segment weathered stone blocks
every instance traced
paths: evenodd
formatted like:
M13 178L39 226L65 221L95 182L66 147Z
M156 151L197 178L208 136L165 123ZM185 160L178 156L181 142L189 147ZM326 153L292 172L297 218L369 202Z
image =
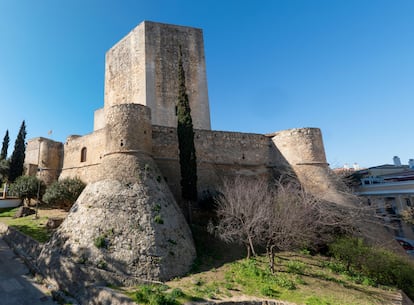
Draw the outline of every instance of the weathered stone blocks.
M49 267L59 266L58 261L63 257L76 263L106 270L128 278L132 277L149 280L164 280L186 273L189 269L195 256L195 251L191 234L186 222L167 187L162 181L158 182L153 169L149 169L149 173L143 173L142 180L126 184L117 180L104 180L89 184L74 205L64 223L60 226L50 242L46 244L39 259L39 263L46 262Z

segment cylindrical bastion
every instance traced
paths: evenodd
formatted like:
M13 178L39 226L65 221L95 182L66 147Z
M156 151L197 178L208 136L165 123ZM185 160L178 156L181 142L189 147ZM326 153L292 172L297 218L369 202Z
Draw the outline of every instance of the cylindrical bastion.
M332 190L332 183L329 174L329 164L327 163L321 131L319 128L297 128L277 132L271 135L273 142L287 161L292 167L299 180L306 189L316 195L324 197L328 191Z

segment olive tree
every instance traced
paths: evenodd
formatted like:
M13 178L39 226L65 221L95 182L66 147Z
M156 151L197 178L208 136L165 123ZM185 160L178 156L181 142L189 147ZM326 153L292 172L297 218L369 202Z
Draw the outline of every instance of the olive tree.
M37 178L33 176L19 176L10 186L10 194L17 196L28 203L32 199L37 198L38 192L42 193L44 189L44 183Z
M45 202L52 205L57 205L62 208L69 210L81 193L85 187L85 183L78 178L66 178L55 182L47 188L45 193L42 199Z

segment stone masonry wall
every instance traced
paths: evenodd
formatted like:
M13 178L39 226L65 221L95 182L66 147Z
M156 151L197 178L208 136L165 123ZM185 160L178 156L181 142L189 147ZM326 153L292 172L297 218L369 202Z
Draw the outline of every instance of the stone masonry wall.
M48 185L57 180L59 176L62 167L63 157L63 148L62 143L41 137L37 137L28 141L26 149L25 161L27 173L31 175L36 175L44 181Z
M178 57L180 45L183 53L183 63L186 76L186 84L193 115L193 121L196 128L210 129L210 116L208 99L203 37L200 29L163 24L145 21L139 25L107 52L106 57L105 80L105 107L110 107L114 105L129 103L135 103L148 106L152 113L152 123L157 125L170 126L176 126L175 106L178 89Z
M146 104L146 89L145 66L145 32L144 25L140 24L122 39L106 53L105 68L105 107L110 107L114 105L126 103L133 103Z
M330 176L330 170L326 158L321 131L317 128L298 128L277 132L271 135L273 143L277 146L284 157L291 165L300 182L311 192L323 197L328 200L338 201L336 189Z
M59 178L74 177L78 177L86 183L92 182L96 181L100 171L99 166L101 164L105 148L105 129L101 129L89 134L81 137L79 136L72 136L68 137L64 145L64 156L62 172ZM81 162L81 154L82 148L86 148L86 161Z
M223 177L241 175L264 175L268 176L273 174L273 170L285 168L289 166L269 137L264 135L244 133L202 130L195 130L195 142L197 158L197 166L198 186L199 192L210 189L215 189ZM177 133L176 129L171 127L153 126L153 157L168 183L176 198L179 198L180 190L180 173L178 144Z
M320 129L304 128L278 132L270 135L203 130L195 130L195 142L197 155L198 177L198 188L200 193L206 190L216 189L222 178L228 176L245 175L266 176L270 177L278 171L292 169L303 184L316 191L327 192L335 188L329 182L329 169L326 159ZM64 145L64 154L63 167L60 178L71 177L78 177L86 183L94 182L110 174L106 169L101 167L102 159L105 154L105 136L107 127L82 137L74 136L69 137ZM180 199L180 173L178 143L176 128L152 125L152 142L145 144L141 138L126 138L118 137L111 140L115 149L128 150L130 140L137 147L142 146L143 151L152 156L175 197ZM138 119L136 123L130 125L128 134L137 136L141 133L151 133L151 129L147 121L146 125ZM36 159L37 141L31 139L29 146L26 161ZM44 154L42 159L49 164L53 161L53 154ZM87 149L86 162L80 162L82 147ZM124 122L119 122L120 127L125 126Z
M152 115L152 121L154 125L159 125L176 127L176 117L175 108L179 85L178 80L178 68L179 50L181 46L183 66L185 72L187 93L189 97L193 120L194 127L197 129L211 129L210 122L210 116L204 52L203 34L201 29L156 23L145 21L145 48L147 99L147 106L151 107Z

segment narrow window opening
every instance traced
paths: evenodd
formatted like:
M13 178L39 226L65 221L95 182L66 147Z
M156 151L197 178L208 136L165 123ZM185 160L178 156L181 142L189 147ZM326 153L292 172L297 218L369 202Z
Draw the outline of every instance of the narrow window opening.
M124 145L123 140L121 138L120 145L122 147Z
M84 146L81 150L81 162L86 162L87 154L87 148L85 147Z

